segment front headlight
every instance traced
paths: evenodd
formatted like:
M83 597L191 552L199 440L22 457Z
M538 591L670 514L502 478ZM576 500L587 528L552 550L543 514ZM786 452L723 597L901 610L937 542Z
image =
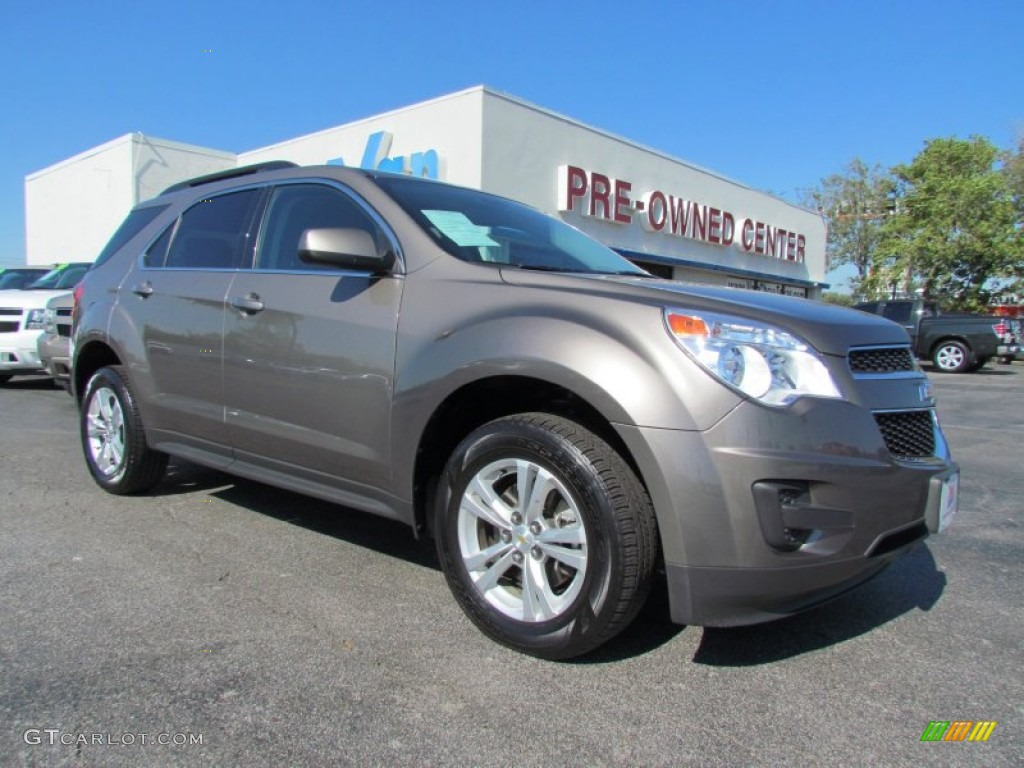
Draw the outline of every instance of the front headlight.
M676 309L665 309L666 328L682 349L700 365L725 384L767 405L784 406L802 396L838 398L842 396L827 369L811 346L794 335L768 324L711 312L692 312Z
M25 327L26 330L42 330L44 327L45 309L32 309L27 312Z

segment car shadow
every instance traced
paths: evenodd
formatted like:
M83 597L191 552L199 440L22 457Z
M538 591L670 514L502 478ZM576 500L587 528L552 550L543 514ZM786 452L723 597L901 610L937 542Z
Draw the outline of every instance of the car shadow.
M869 632L913 610L929 611L941 597L947 582L927 546L923 543L869 582L827 604L801 614L765 624L731 628L691 628L704 633L692 662L699 664L728 667L767 664L835 645ZM435 571L441 570L432 540L415 538L406 524L172 458L165 480L149 494L154 496L202 492L242 508ZM649 599L631 624L612 640L587 655L565 662L580 665L611 663L646 655L671 641L687 628L671 622L667 584L663 576L655 579Z
M440 567L432 542L428 540L417 540L408 525L336 504L231 475L183 460L171 459L165 479L146 495L163 496L200 492L254 512L427 568L439 571Z
M6 382L0 384L0 389L18 390L22 391L43 390L55 390L60 388L52 377L44 376L40 375L34 376L16 376L12 379Z
M767 624L732 628L706 628L693 661L699 664L727 667L751 666L770 663L829 647L868 633L913 610L929 611L941 597L947 582L945 574L939 570L927 545L922 544L871 581L835 600L808 612Z

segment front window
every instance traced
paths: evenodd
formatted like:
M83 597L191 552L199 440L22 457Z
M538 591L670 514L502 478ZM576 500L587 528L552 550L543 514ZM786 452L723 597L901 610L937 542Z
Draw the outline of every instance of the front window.
M397 177L377 177L376 182L444 249L461 260L524 269L583 273L648 275L618 254L568 225L527 206L502 198L473 190Z

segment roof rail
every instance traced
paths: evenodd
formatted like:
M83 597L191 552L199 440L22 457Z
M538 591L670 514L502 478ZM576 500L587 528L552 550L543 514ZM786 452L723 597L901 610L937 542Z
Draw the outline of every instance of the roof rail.
M255 164L217 172L197 177L174 184L163 190L160 195L165 195L185 189L191 188L227 179L235 178L267 171L298 167L296 163L278 160Z

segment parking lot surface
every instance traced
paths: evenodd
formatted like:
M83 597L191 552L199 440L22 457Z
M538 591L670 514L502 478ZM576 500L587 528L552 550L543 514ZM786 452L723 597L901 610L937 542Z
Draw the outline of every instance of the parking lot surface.
M92 483L81 457L73 400L42 378L19 378L0 389L0 766L264 766L477 765L481 766L1024 765L1024 362L961 376L932 375L943 425L962 470L961 511L948 531L929 540L867 585L817 610L770 624L729 630L674 626L659 593L626 634L576 663L553 663L522 656L486 640L464 617L447 590L430 542L415 541L406 527L177 461L155 494L113 498ZM998 723L985 743L920 741L931 721L993 721Z

